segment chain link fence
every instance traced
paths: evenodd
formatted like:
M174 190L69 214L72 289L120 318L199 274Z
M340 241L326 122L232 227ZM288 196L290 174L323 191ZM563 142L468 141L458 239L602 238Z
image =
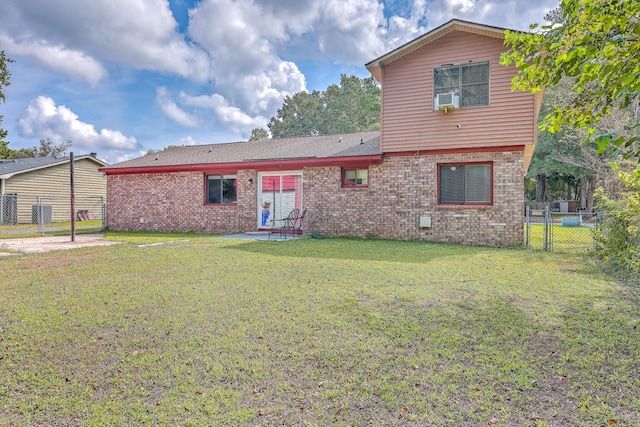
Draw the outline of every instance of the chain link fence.
M525 221L525 246L531 249L567 253L587 253L594 249L593 233L599 223L599 217L597 213L576 212L566 213L552 212L548 207L543 210L537 210L527 207Z
M74 204L74 212L71 211L70 197L47 197L25 196L7 194L0 196L0 235L10 235L34 233L43 234L63 234L71 231L73 217L76 231L103 231L106 227L106 205L103 197L97 196L87 196L75 197Z

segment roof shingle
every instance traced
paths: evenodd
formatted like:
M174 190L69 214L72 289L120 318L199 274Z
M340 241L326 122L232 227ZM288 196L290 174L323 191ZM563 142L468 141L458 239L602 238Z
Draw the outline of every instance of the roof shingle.
M0 161L0 178L7 179L14 175L48 167L69 162L70 158L69 156L59 157L60 158L48 157L43 157L1 160ZM107 164L106 163L89 155L83 155L79 156L75 156L73 161L89 158L102 166Z
M242 142L224 143L175 147L168 150L115 164L101 169L106 171L122 168L137 168L202 164L214 164L270 161L367 156L380 154L380 131L368 131L347 134L300 137Z

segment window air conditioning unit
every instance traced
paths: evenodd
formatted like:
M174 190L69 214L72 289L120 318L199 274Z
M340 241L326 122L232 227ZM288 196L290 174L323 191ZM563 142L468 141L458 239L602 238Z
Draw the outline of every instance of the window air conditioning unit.
M435 104L436 109L446 112L449 110L454 109L459 107L459 96L452 92L447 93L441 93L436 95Z

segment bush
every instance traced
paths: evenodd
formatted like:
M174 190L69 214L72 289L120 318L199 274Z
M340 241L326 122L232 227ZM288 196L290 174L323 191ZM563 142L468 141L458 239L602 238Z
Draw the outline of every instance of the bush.
M606 260L613 262L634 272L640 274L640 168L630 172L619 172L619 176L623 184L623 191L616 200L609 198L601 188L596 193L597 203L601 216L600 227L595 231L596 254Z

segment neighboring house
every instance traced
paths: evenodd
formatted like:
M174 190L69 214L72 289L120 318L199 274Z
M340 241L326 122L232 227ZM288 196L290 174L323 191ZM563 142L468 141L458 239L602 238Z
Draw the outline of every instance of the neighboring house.
M205 233L232 233L271 228L273 219L283 218L292 207L308 210L304 230L326 236L349 236L431 241L494 246L515 246L523 242L524 178L536 139L536 123L542 95L511 91L511 80L517 69L498 64L503 51L504 29L457 20L453 20L365 65L382 85L381 131L349 134L181 147L102 168L108 178L108 227L117 230L191 231ZM269 211L268 220L262 225L264 207Z
M70 157L46 157L0 160L0 224L32 223L34 215L33 206L37 205L38 198L43 199L46 206L51 206L51 201L70 197ZM108 164L98 159L93 155L74 156L74 194L76 198L89 197L106 197L106 176L98 169ZM53 215L68 221L70 205L67 201L59 204L64 208L57 208Z

